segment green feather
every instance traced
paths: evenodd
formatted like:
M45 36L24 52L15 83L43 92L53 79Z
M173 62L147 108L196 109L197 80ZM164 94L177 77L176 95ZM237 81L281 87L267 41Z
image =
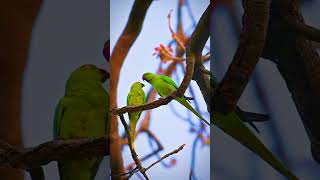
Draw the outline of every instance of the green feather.
M165 75L156 75L152 73L145 73L142 78L152 85L154 89L158 92L158 94L162 97L166 96L173 92L177 90L178 87L176 83L169 77ZM210 123L197 112L190 104L187 100L186 97L180 97L182 98L174 99L177 101L188 109L194 114L202 120L208 125L210 126Z
M104 77L103 71L92 65L83 65L75 70L70 76L67 82L65 95L61 99L58 104L55 112L54 127L54 137L58 138L96 137L102 137L108 134L108 119L109 96L103 87ZM64 160L58 162L60 179L65 180L71 180L75 179L80 180L93 180L97 172L100 163L103 157L98 157L96 158L77 160Z
M177 89L178 89L178 85L168 76L164 75L161 75L158 77L167 83L171 85Z
M134 82L136 83L133 83L128 94L127 99L127 105L130 106L136 106L141 105L146 103L146 98L145 93L142 88L144 86L143 84L139 82ZM141 111L138 111L134 112L130 112L128 113L130 122L130 134L132 142L132 146L134 149L135 132L136 126L138 121L140 117L142 112Z
M237 115L237 114L233 112L225 116L219 113L214 112L212 115L212 122L226 133L232 137L259 156L268 163L275 169L282 174L292 180L297 179L299 179L279 161L265 146L254 134L240 119Z

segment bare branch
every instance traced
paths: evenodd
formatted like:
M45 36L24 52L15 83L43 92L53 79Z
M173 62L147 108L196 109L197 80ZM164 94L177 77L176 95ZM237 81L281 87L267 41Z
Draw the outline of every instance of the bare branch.
M109 146L108 148L109 140L106 136L101 138L87 138L65 139L58 139L41 144L33 148L28 148L22 149L12 146L4 141L0 141L0 167L8 167L12 168L29 170L33 168L41 165L45 165L52 161L67 159L80 159L93 157L100 156L104 156L109 154Z
M214 111L218 111L225 114L231 112L235 108L238 101L251 76L253 72L264 47L267 30L269 19L270 4L271 0L244 0L243 3L244 8L243 23L243 27L242 31L240 35L240 43L234 57L232 62L227 71L221 83L220 83L215 91L213 99L213 105Z
M140 159L141 163L142 162L157 154L164 149L162 144L160 142L158 138L148 129L142 131L144 132L151 138L155 141L158 147L157 149L150 153L146 155L141 158ZM133 169L133 168L135 165L134 161L133 163L129 164L127 167L128 170ZM141 130L140 132L142 132Z
M203 63L202 51L209 37L210 33L210 27L209 29L210 21L210 4L202 15L188 43L187 50L186 55L187 53L187 58L193 58L195 62L194 71L192 79L196 81L206 102L208 110L210 109L210 85L209 76L203 73L203 70L205 70Z
M289 15L286 19L286 21L288 24L290 26L298 33L306 38L306 39L317 42L320 42L320 30L314 27L307 25L304 23L297 20L296 19L296 18L290 16L289 18Z
M311 151L314 159L320 164L320 120L319 122L320 114L319 110L320 102L320 57L316 49L313 45L314 43L297 34L290 26L286 20L286 17L293 17L300 23L304 23L304 19L297 1L295 0L280 0L272 2L270 21L267 40L265 47L264 57L276 63L278 69L285 81L297 109L299 113L305 129L311 143Z
M131 152L132 157L135 162L138 169L147 180L149 179L147 175L146 176L145 168L143 168L141 162L138 158L138 156L133 146L132 145L132 140L130 135L130 131L128 126L124 118L123 114L120 114L120 119L123 125L124 126L128 141L128 145Z
M177 149L165 155L157 161L153 163L149 166L146 168L146 171L158 163L172 155L177 153L183 149L185 145L184 143L183 145L182 145Z
M177 153L181 151L185 146L185 144L181 145L178 149L173 150L172 152L168 153L163 156L158 160L150 165L146 168L145 167L145 172L160 162L165 159L172 155ZM137 172L138 168L137 166L136 168L135 168L130 171L126 173L120 174L122 175L116 175L119 176L124 176L129 174L129 178L135 173Z

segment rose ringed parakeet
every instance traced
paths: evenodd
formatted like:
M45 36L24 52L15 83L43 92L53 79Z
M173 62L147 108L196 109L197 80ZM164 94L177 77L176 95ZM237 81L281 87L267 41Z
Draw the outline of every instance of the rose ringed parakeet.
M178 87L176 83L169 77L165 75L156 75L152 73L148 72L143 74L142 79L146 81L152 85L154 89L158 92L158 94L162 97L166 96L173 92L177 90ZM208 125L210 126L210 123L204 118L192 107L188 101L189 98L185 97L175 98L176 102L177 101L188 109L194 114L202 120Z
M109 126L108 118L109 96L102 84L105 82L109 75L106 71L98 68L94 65L86 64L74 70L71 74L67 81L64 95L60 100L56 108L54 127L54 137L59 138L95 137L103 137L108 134ZM104 157L97 157L95 158L76 160L63 160L58 162L59 173L61 180L93 180L97 172L99 165L103 158Z
M127 99L127 105L130 106L136 106L141 105L146 103L146 96L144 90L142 89L144 86L144 84L139 82L134 82L136 83L133 83L128 94ZM136 125L139 119L142 112L141 111L137 111L135 112L130 112L128 113L130 122L130 134L132 142L132 148L134 148L135 133Z

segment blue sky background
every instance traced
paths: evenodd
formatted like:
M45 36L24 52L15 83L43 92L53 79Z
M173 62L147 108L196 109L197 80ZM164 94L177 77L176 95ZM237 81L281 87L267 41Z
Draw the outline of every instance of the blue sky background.
M179 1L165 0L154 1L151 5L147 13L141 33L131 49L122 67L118 90L118 107L126 106L126 98L132 84L136 81L142 81L141 76L146 72L156 72L160 60L153 56L154 49L161 43L166 44L171 41L171 34L169 30L167 16L170 10L173 9L172 18L172 24L174 28L176 24L176 9ZM191 157L192 143L195 138L194 134L189 133L189 124L178 118L170 111L171 106L163 106L154 110L151 115L151 131L154 132L164 147L164 150L159 154L163 155L177 148L184 143L186 146L182 151L166 160L167 163L173 158L177 159L177 164L173 167L168 169L159 164L148 171L148 175L153 179L188 179L191 165ZM110 25L111 29L110 33L111 45L111 51L126 24L133 2L134 1L125 1L111 0ZM210 150L209 146L201 147L200 142L198 147L196 159L195 173L198 179L210 179L210 161L209 163ZM135 144L137 152L140 157L151 152L147 137L143 134L137 138ZM197 21L206 8L209 3L209 0L203 1L189 1L194 15ZM183 22L189 36L193 32L190 28L192 24L186 12L185 6L183 9ZM206 107L198 88L193 81L192 84L196 90L196 96L199 100L201 109L206 110ZM132 159L128 148L124 148L123 154L125 165L131 164ZM178 111L187 116L183 107L175 102L172 102ZM155 157L149 159L142 164L146 166L157 160ZM145 86L144 91L148 92L151 86L144 81ZM194 122L198 123L198 119L191 115ZM180 69L180 81L183 76ZM204 114L205 118L209 119L208 114ZM139 179L136 175L132 179ZM120 132L123 132L121 125ZM144 114L140 117L143 118Z

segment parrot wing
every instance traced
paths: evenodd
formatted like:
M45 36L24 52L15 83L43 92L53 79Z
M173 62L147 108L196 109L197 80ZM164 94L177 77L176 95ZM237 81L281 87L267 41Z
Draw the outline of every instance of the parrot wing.
M129 105L131 94L131 92L129 92L127 98L127 105Z
M63 97L59 102L55 110L54 120L54 124L53 135L55 138L59 136L61 127L61 120L62 120L65 109L65 107L63 101Z
M144 93L144 103L143 103L144 105L147 101L147 97Z
M161 79L167 83L173 86L177 89L178 87L176 83L169 77L165 75L161 75L159 76L160 78Z
M178 89L178 87L176 83L169 77L165 75L161 75L159 76L160 78L161 79L167 83L173 86L177 89ZM190 100L194 100L194 98L192 97L183 96L186 100L190 102Z

